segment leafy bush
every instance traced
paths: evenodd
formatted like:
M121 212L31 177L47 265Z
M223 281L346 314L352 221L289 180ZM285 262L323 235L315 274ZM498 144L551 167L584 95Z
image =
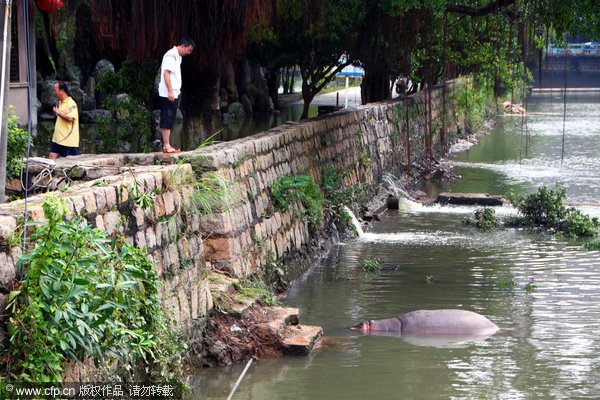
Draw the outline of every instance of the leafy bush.
M556 191L545 186L539 188L536 193L525 196L517 196L511 193L507 196L511 202L521 215L509 221L510 225L519 227L548 229L563 233L568 236L573 237L580 237L584 236L593 237L597 236L599 223L598 218L591 218L573 207L565 207L562 202L566 197L566 189L557 186Z
M476 86L471 83L463 84L459 84L452 90L451 95L456 101L457 108L459 113L465 120L468 124L468 129L472 132L476 132L484 129L484 124L487 108L486 100L492 96L489 90L486 90L484 86Z
M100 78L96 89L104 91L108 96L123 93L128 93L134 99L146 104L150 101L154 84L154 79L156 75L156 66L152 64L140 64L128 59L122 65L120 69L116 72L109 71Z
M134 247L121 238L110 241L105 232L95 228L79 217L70 222L63 221L68 212L64 200L52 197L42 204L47 223L31 223L38 226L31 238L36 247L21 256L17 265L25 270L17 291L9 293L9 308L11 315L7 324L11 344L5 358L8 376L18 380L39 382L60 381L66 359L82 360L91 356L96 363L101 359L120 359L125 371L134 371L138 363L147 363L163 381L178 376L179 348L168 326L168 321L160 304L158 292L159 283L153 266L145 252Z
M150 102L156 69L152 64L139 64L127 59L122 65L118 72L109 71L100 78L97 87L107 95L107 99L102 106L112 112L113 117L108 119L104 118L97 118L99 136L101 140L98 146L98 151L102 153L118 152L122 143L128 143L134 145L129 151L151 151L150 144L153 137L151 119ZM115 101L115 95L125 93L131 97L129 99L123 98Z
M326 216L330 217L337 227L343 232L351 227L351 217L344 208L344 205L349 205L354 202L361 203L365 200L367 185L355 185L344 189L343 180L347 175L348 171L337 165L332 166L324 165L321 168L321 187L324 194L324 211Z
M310 223L314 226L320 226L322 221L323 196L320 191L318 186L311 176L303 175L286 175L277 179L272 186L271 196L275 207L284 212L288 211L296 202L300 201L305 209L305 213L308 217Z
M28 136L26 131L19 128L18 118L14 113L14 107L9 105L8 124L7 151L6 172L6 178L10 180L11 179L19 178L23 165L23 161L22 161L26 154Z
M464 225L471 225L486 230L494 230L500 228L501 224L500 220L496 217L495 210L489 207L485 207L476 210L474 214L474 219L466 218L462 221Z
M376 258L372 259L366 259L361 262L361 270L365 272L374 272L378 270L380 266L380 259Z
M130 151L141 151L150 152L153 135L151 128L151 113L149 109L142 105L128 98L121 98L117 100L109 97L102 106L112 113L113 118L97 118L96 122L100 141L98 145L98 152L103 153L112 153L121 151L121 146L124 144L131 146Z
M600 250L600 241L594 241L592 242L588 242L584 244L584 248L588 250Z

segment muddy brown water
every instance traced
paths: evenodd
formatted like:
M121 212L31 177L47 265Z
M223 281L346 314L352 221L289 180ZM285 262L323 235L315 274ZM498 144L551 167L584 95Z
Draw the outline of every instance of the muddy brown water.
M325 349L306 357L260 360L251 366L233 399L546 399L600 398L600 252L583 250L583 241L513 230L481 232L462 226L462 219L473 214L474 207L425 207L414 205L407 210L383 213L381 221L371 226L365 235L335 246L327 258L312 268L288 293L287 304L301 309L301 323L321 325L328 337ZM428 187L432 194L442 190L460 192L531 193L541 186L559 182L568 189L567 201L598 204L600 197L600 175L598 171L600 148L600 92L572 98L567 108L565 157L561 167L562 105L544 95L529 99L529 109L547 113L530 115L525 129L519 117L500 117L492 135L483 137L477 146L451 160L463 179L446 187ZM438 339L361 334L344 329L365 319L389 318L415 309L462 308L482 313L503 329L489 338L459 341ZM245 365L205 370L190 378L193 399L225 399ZM386 266L380 273L366 274L360 270L361 260L379 257ZM502 207L496 211L502 216L515 212L509 207ZM582 208L585 212L598 217L598 207Z

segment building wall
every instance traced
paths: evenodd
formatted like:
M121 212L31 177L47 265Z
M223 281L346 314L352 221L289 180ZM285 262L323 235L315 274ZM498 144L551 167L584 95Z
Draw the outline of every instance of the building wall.
M36 104L37 93L35 77L36 73L35 43L34 4L33 0L20 1L13 2L13 11L10 16L12 23L16 23L16 37L11 35L11 40L18 47L17 60L12 60L18 67L17 79L11 79L8 85L7 104L14 106L14 112L19 118L20 125L27 128L29 115L31 117L32 129L37 128L37 111ZM28 101L29 83L27 75L27 66L29 63L31 74L31 106L28 108ZM28 17L29 21L29 32L26 32L25 21L25 4L29 7ZM3 17L0 21L0 29L3 29L4 21ZM0 9L4 18L5 5L0 8ZM27 39L29 42L29 56L27 53ZM10 64L7 63L6 69L10 69Z

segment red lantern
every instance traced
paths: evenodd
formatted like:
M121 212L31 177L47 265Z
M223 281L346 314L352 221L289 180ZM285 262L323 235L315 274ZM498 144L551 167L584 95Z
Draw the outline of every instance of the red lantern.
M39 9L45 12L55 12L64 6L62 0L37 0L36 3Z

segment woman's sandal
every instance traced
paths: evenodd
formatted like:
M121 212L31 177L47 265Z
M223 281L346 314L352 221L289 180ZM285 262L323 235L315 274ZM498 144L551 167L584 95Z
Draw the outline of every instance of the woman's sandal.
M163 148L163 153L170 154L180 153L182 151L170 146L166 148Z

